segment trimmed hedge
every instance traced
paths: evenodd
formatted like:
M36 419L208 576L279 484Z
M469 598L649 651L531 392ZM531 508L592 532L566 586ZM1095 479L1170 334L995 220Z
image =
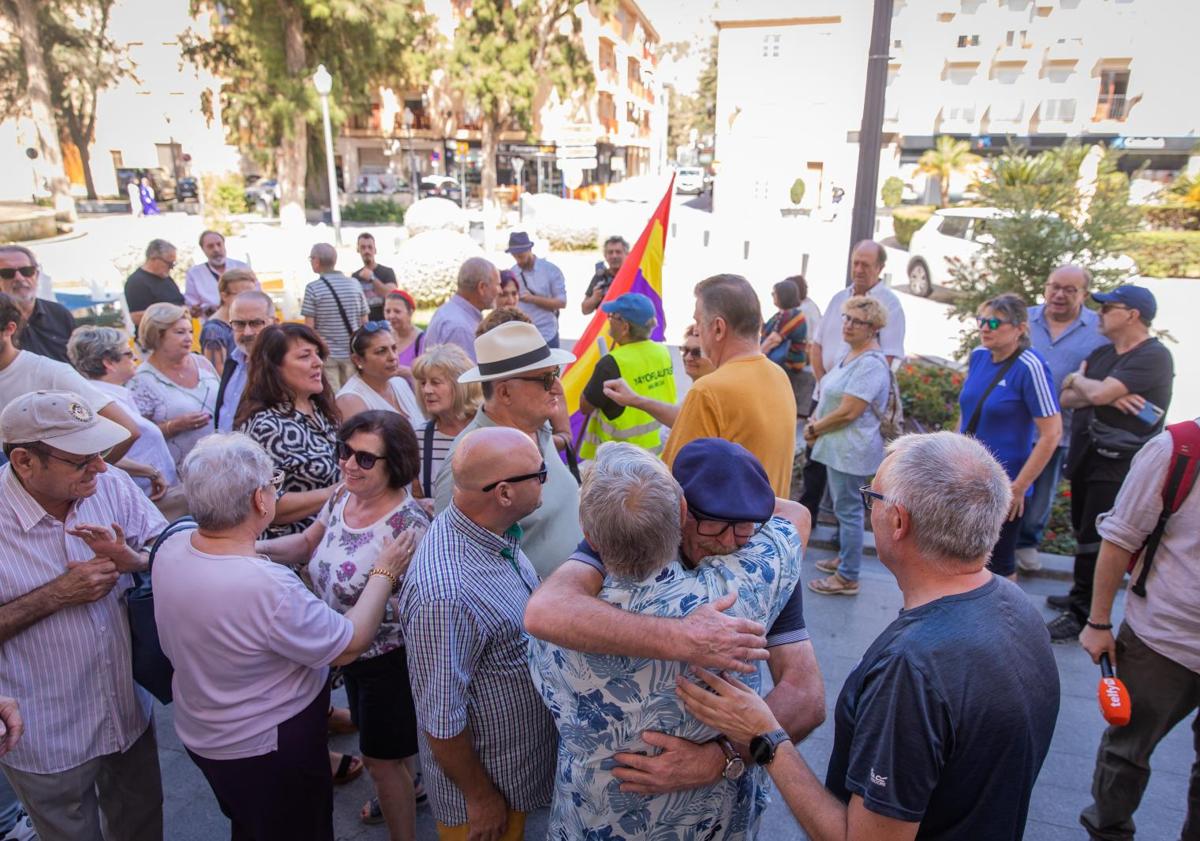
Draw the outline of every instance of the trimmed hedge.
M1200 278L1200 231L1140 231L1129 235L1125 242L1124 251L1137 262L1140 274L1151 277L1171 277Z
M1153 230L1200 231L1200 207L1177 205L1143 205L1141 209L1148 226Z
M370 223L404 223L405 210L399 203L389 199L381 199L350 202L341 209L341 218L346 221Z
M908 248L913 233L925 224L937 208L930 205L914 205L894 208L892 215L895 237L902 247Z

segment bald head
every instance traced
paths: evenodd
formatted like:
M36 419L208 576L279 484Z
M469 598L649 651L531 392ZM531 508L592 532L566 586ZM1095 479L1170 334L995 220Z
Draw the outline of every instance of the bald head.
M1078 319L1086 298L1091 279L1090 274L1081 266L1069 264L1055 269L1048 277L1044 290L1044 314L1049 320L1059 323L1070 323Z
M541 483L534 477L543 465L541 453L528 435L510 427L488 427L470 432L456 446L451 465L455 484L454 499L456 507L476 523L499 534L538 508L541 500Z
M490 261L483 257L470 257L460 267L457 279L457 288L458 294L475 304L480 309L491 308L500 289L500 281L498 269Z
M326 243L318 243L312 246L310 253L310 259L314 264L316 269L322 272L332 271L336 267L337 257L337 252L333 245Z

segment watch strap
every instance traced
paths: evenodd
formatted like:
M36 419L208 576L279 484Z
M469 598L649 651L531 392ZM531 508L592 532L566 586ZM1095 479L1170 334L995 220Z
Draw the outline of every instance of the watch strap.
M777 747L785 741L790 741L790 735L784 729L778 729L756 737L751 742L751 752L754 759L758 764L764 766L769 765L774 758Z

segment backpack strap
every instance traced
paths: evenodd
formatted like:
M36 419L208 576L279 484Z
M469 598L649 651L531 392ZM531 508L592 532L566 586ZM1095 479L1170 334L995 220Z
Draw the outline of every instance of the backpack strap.
M1195 483L1200 462L1200 426L1193 420L1167 426L1172 438L1173 450L1162 492L1162 509L1155 527L1148 537L1142 553L1141 569L1131 591L1142 598L1146 595L1146 582L1157 550L1170 517L1181 507Z

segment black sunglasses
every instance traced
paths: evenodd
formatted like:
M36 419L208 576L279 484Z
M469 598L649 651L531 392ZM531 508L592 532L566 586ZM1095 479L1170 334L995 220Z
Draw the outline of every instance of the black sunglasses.
M0 268L0 278L7 280L12 280L19 272L23 277L31 279L36 276L39 268L35 265L12 268Z
M732 527L735 536L739 538L746 538L753 537L765 526L765 522L749 521L734 521L713 517L700 511L688 505L688 512L696 521L698 534L705 537L719 537Z
M490 492L503 483L515 484L537 478L539 484L545 484L549 472L544 460L541 466L537 472L501 479L491 483L481 488L481 492Z
M692 348L682 347L680 351L682 358L687 359L687 358L698 359L702 357L702 349L698 347Z
M340 461L348 461L353 458L356 462L359 468L365 470L371 470L377 462L385 459L385 456L363 451L358 451L351 448L346 442L339 441L337 444L337 456Z
M542 375L534 377L513 377L509 379L541 383L545 391L551 391L559 377L559 370L555 369Z

